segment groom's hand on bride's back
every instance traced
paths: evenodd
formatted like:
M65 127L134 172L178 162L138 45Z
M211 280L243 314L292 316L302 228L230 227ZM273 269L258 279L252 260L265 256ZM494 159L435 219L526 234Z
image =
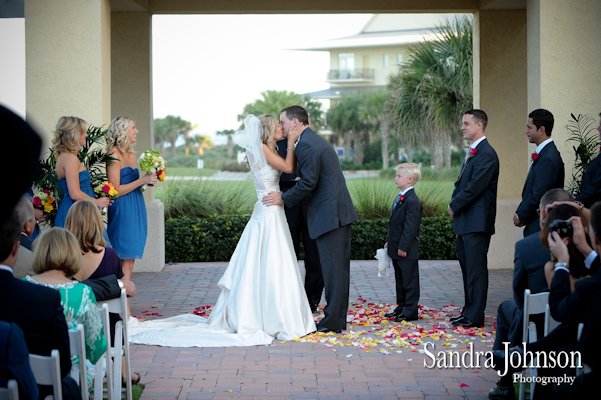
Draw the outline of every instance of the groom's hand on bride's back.
M269 206L273 206L282 205L283 203L282 198L281 200L282 193L280 192L270 192L265 196L263 197L262 202L264 205Z

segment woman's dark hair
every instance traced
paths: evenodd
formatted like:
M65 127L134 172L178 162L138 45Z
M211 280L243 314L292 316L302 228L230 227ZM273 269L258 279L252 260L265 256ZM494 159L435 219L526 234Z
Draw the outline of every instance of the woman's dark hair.
M584 228L587 229L589 222L579 209L567 204L559 204L550 209L548 213L540 234L540 239L543 245L549 250L548 236L552 222L556 220L567 220L571 217L575 216L580 217ZM586 257L577 249L571 237L569 239L568 248L570 259L569 265L570 273L573 277L578 278L588 275L590 275L590 271L585 267L584 261ZM587 236L587 241L589 240Z

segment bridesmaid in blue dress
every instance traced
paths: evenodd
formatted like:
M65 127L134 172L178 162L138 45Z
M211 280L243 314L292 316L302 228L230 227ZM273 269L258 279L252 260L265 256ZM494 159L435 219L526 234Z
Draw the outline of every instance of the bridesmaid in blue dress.
M100 208L108 207L111 201L108 197L96 198L91 185L91 175L84 165L80 162L77 155L80 149L86 142L88 123L84 120L77 117L69 116L71 117L64 116L59 118L52 142L55 155L57 159L55 171L62 189L64 196L60 203L55 220L55 226L60 227L64 227L67 214L72 204L78 200L90 200L96 204Z
M109 180L119 192L119 196L108 209L108 234L112 245L121 260L125 280L130 280L136 258L141 260L144 250L147 233L147 219L146 208L141 188L145 184L157 184L157 174L146 174L140 178L139 172L136 168L137 159L133 150L132 145L136 143L137 130L134 119L126 117L117 117L111 122L108 133L109 141L109 152L117 160L107 166L107 172Z

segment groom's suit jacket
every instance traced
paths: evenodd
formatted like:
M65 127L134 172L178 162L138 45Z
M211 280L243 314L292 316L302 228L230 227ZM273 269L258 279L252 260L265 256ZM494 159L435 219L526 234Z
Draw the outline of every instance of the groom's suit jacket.
M555 188L563 188L564 184L564 164L554 142L549 142L541 151L537 160L532 163L522 192L522 201L518 207L516 213L521 221L526 225L524 229L524 237L536 232L540 231L539 217L536 211L538 209L541 198L548 190Z
M302 201L307 211L307 223L310 237L314 239L330 231L357 221L358 217L356 213L349 194L336 152L330 143L307 127L300 137L296 147L296 152L299 170L300 180L294 187L281 195L285 205L293 206Z
M601 200L601 157L597 156L589 165L583 178L580 195L576 199L582 202L585 207L589 208L596 202Z
M454 232L458 235L481 232L491 235L495 233L496 204L499 169L499 161L495 151L486 138L476 146L477 154L468 159L459 176L454 189L450 206L454 213L453 222Z

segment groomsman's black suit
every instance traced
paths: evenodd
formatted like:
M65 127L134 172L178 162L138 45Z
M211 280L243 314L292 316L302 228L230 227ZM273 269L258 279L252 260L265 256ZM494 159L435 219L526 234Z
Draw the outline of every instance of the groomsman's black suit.
M285 212L297 258L299 258L301 238L304 247L305 283L305 290L312 310L315 311L321 300L324 287L323 279L316 240L309 237L307 222L307 212L303 205L303 201L293 206L285 205ZM296 185L297 181L298 173L282 173L280 177L280 190L284 193ZM283 139L278 142L278 154L285 159L287 154L287 139Z
M316 239L324 282L327 305L324 309L324 317L318 326L318 330L329 330L336 331L346 329L346 315L348 308L350 276L351 223L357 221L358 217L351 200L336 152L330 143L307 127L301 135L296 146L296 150L300 179L296 185L281 195L285 205L294 206L302 201L306 212L309 237Z
M476 146L477 154L472 157L468 158L461 171L455 185L450 206L454 213L453 226L457 241L457 251L462 271L464 288L465 302L462 315L473 323L479 325L484 325L484 310L486 306L488 282L487 255L491 237L495 232L496 203L499 168L499 161L495 151L485 138Z
M529 288L533 294L549 291L544 271L544 266L550 259L550 252L542 245L538 232L517 242L515 248L513 283L513 294L514 300L507 300L502 302L498 309L496 337L493 350L499 350L503 348L503 342L510 341L512 346L522 343L524 290ZM541 337L544 331L543 326L544 318L531 318L537 326L537 332Z
M522 195L522 200L516 212L521 222L525 224L524 233L524 237L540 231L539 217L536 211L538 209L541 198L548 190L555 188L563 188L564 184L564 165L559 152L553 142L549 142L541 151L537 160L533 161L523 188Z
M601 157L597 156L590 164L583 178L583 180L580 194L576 200L581 201L585 207L590 208L593 204L601 199Z
M81 394L78 385L69 375L71 367L68 330L61 302L60 294L57 290L36 285L14 278L11 272L0 269L0 316L0 320L17 323L23 331L29 352L35 354L49 356L53 349L59 350L63 395L64 399L81 399ZM40 386L40 399L53 392L51 387Z
M395 272L395 277L397 300L397 307L393 313L409 320L414 320L418 318L418 304L420 295L419 272L418 264L419 256L419 236L421 220L423 212L422 205L414 190L410 189L404 195L404 200L396 205L392 210L389 222L389 229L386 241L388 254L392 261ZM398 255L398 249L407 252L406 258Z

